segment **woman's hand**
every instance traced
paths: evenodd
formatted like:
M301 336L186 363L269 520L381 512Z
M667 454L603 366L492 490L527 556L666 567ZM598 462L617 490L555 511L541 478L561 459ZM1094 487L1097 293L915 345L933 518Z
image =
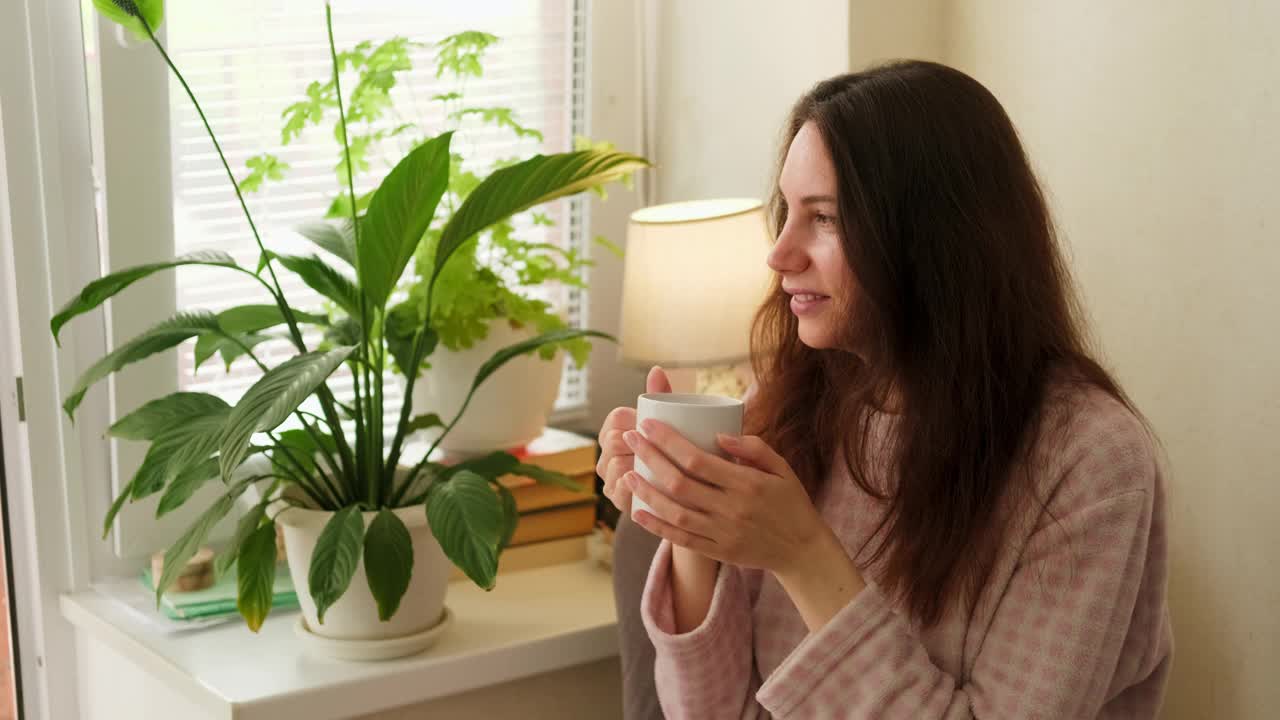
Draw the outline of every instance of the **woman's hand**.
M622 480L636 496L648 503L661 518L640 510L635 520L651 532L692 553L742 567L768 570L777 578L811 631L822 627L866 587L863 577L833 531L828 527L788 463L758 437L719 437L719 445L739 462L735 463L697 448L665 424L647 419L639 432L624 432L624 440L653 472L653 486L631 469Z
M728 460L695 447L665 423L647 419L640 431L623 431L622 440L653 472L652 485L629 467L621 484L652 507L655 514L640 511L636 515L637 522L653 533L707 557L743 567L767 569L777 574L791 573L827 528L800 481L785 460L758 437L719 436L720 446L739 462Z
M605 494L623 515L630 516L632 491L620 479L634 468L634 453L623 440L623 433L636 429L636 410L631 407L620 407L614 409L607 417L600 431L598 439L602 452L595 471L603 480ZM646 378L646 393L671 393L671 384L665 372L659 367L653 367Z

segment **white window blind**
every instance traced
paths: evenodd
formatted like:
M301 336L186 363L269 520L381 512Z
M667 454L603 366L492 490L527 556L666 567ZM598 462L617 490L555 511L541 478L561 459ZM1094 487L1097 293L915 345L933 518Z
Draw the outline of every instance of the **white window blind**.
M367 40L375 45L400 35L412 41L413 71L402 74L392 94L396 110L387 127L412 122L420 127L384 156L370 155L372 170L357 178L356 193L370 191L417 137L428 137L456 126L433 96L460 89L454 78L436 78L435 42L452 33L476 29L501 38L485 52L482 78L465 78L461 86L466 107L512 107L520 124L542 131L542 141L464 119L453 145L479 173L497 160L572 149L573 137L583 132L585 89L585 0L513 0L478 3L366 0L334 3L334 33L339 52ZM167 46L197 95L237 177L247 174L245 160L267 151L291 166L282 182L268 182L246 198L267 247L278 252L309 254L317 250L291 229L303 223L320 219L341 187L335 168L339 151L330 117L285 147L281 143L282 110L304 97L308 83L327 80L331 72L323 6L313 0L234 0L217 4L181 2L167 4ZM259 252L199 118L175 79L169 91L173 172L175 253L217 248L231 253L242 266L255 266ZM263 289L249 277L212 268L183 267L177 275L177 309L204 308L215 312L235 305L271 302ZM249 358L238 359L227 372L219 358L212 358L194 373L194 345L188 342L179 352L179 386L235 399L261 374ZM516 221L517 234L524 239L583 249L581 200L558 202L540 210L556 222L553 227L535 226L527 217ZM577 328L585 319L583 294L571 288L547 287L537 291ZM568 362L556 410L564 411L586 405L585 373ZM298 309L320 309L323 298L278 265L276 273L291 304ZM254 352L269 366L292 355L292 344L284 340L262 343ZM351 378L344 367L329 382L341 400L351 394ZM387 383L388 415L399 413L400 387ZM344 77L343 95L349 95L353 82ZM312 347L319 339L318 333L306 338Z

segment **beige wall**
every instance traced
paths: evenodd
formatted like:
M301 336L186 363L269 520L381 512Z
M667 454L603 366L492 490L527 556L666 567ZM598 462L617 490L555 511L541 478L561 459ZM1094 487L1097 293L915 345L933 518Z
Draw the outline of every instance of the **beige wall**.
M1175 0L1059 2L1015 0L954 0L945 4L945 59L983 81L1000 98L1018 126L1049 190L1105 354L1161 436L1170 460L1172 551L1171 603L1175 621L1177 652L1165 718L1274 718L1280 704L1280 579L1275 556L1280 547L1280 217L1280 2Z
M947 26L944 0L896 0L890 3L883 0L850 0L849 27L850 69L859 70L871 64L888 60L908 58L941 61L945 48Z
M847 69L848 45L848 0L806 0L802 3L782 3L771 0L650 0L659 3L656 123L657 195L655 203L723 196L764 197L771 185L782 125L793 102L817 81Z

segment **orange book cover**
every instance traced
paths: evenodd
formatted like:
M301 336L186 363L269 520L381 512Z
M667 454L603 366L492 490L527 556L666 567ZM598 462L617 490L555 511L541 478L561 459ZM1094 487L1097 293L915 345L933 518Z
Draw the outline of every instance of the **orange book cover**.
M593 497L579 504L559 507L522 514L511 542L511 547L552 539L590 535L595 524L596 504Z
M509 475L499 479L500 483L511 491L516 501L518 512L524 513L567 505L577 504L589 499L594 499L595 474L592 472L571 478L580 489L576 491L554 485L539 483L525 477Z

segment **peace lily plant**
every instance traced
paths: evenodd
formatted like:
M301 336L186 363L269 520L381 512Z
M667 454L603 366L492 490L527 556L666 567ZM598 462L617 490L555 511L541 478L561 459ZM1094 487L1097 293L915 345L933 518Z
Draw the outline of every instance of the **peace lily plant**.
M448 466L431 461L432 451L410 467L400 466L406 439L416 429L442 425L445 435L466 410L466 404L447 422L432 415L412 417L408 396L440 336L432 324L433 284L452 255L488 228L536 205L613 181L648 165L644 158L603 148L538 156L495 171L474 187L440 230L433 262L427 269L420 323L404 338L388 337L389 305L398 282L429 229L450 179L450 131L418 144L392 168L361 211L348 169L345 180L349 214L343 223L309 235L315 243L352 266L353 274L316 257L273 253L263 243L239 188L196 97L154 33L163 18L163 0L94 0L100 13L155 46L197 109L236 194L260 253L256 268L240 266L226 252L203 251L115 272L89 283L50 320L55 340L65 324L151 274L186 265L213 266L252 277L269 301L214 313L183 311L117 347L83 373L62 406L71 418L90 386L132 363L195 338L200 356L219 352L227 362L244 355L263 373L233 406L208 393L177 392L147 403L114 422L108 432L115 437L151 443L141 466L110 507L104 523L105 536L123 504L160 493L158 515L182 506L206 483L220 483L221 494L165 553L162 575L154 580L157 602L210 533L252 486L259 498L239 521L229 543L216 560L217 573L237 566L239 611L255 632L271 609L277 516L295 507L330 513L311 554L305 587L320 621L351 585L360 561L381 622L395 615L413 576L414 552L403 509L419 507L444 554L481 588L493 588L500 553L510 540L518 518L513 497L496 479L510 472L576 488L565 476L523 464L501 451ZM561 328L502 349L480 368L470 385L471 393L509 359L551 345L603 333ZM333 312L305 312L290 305L276 273L290 271L333 304ZM283 328L297 355L270 368L253 351L266 329ZM390 439L384 428L384 377L395 368L409 386ZM341 139L351 166L338 56L333 40L331 12L325 5ZM355 398L344 404L327 386L326 379L343 364L351 370ZM313 349L304 341L303 326L322 328L326 341ZM246 461L256 456L269 460L250 473ZM318 414L302 408L307 398L315 398Z

